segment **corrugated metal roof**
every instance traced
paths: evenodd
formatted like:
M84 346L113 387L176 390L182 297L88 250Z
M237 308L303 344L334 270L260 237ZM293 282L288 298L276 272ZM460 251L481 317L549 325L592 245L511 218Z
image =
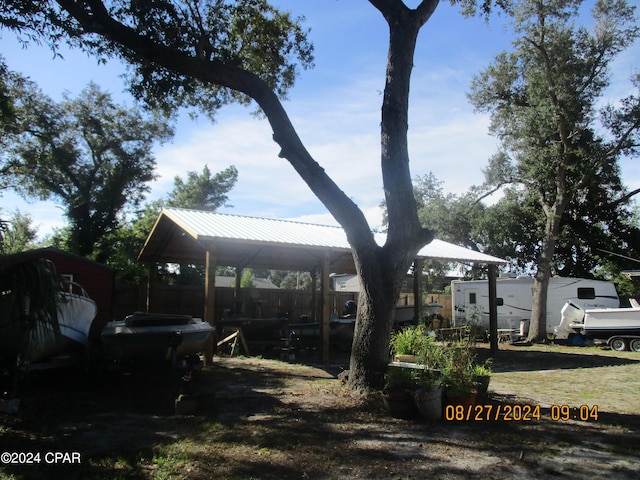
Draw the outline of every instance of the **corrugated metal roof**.
M213 238L263 242L301 246L311 246L341 249L351 249L344 230L338 227L283 220L233 215L177 208L165 208L162 213L190 234L194 239ZM420 257L449 261L491 264L507 264L505 260L436 239L419 251ZM375 240L380 244L384 243L384 234L378 234Z
M437 239L434 239L431 243L422 248L419 252L419 256L439 260L450 261L455 260L460 262L492 264L508 264L506 260L496 257L488 255Z
M293 221L233 215L193 210L173 208L165 208L162 212L187 231L196 239L203 237L258 241L286 244L350 249L344 231L339 227L319 225Z

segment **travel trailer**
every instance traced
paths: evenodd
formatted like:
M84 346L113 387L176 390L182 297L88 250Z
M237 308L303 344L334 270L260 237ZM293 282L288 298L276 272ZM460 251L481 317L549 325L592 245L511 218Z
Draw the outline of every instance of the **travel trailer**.
M583 309L615 308L619 307L619 300L615 287L611 282L579 278L554 277L550 279L548 292L546 330L548 335L552 335L561 318L561 311L566 302L571 302ZM496 283L497 311L497 328L515 331L524 336L528 331L533 301L533 277L497 278ZM488 330L489 326L488 280L466 281L455 280L451 282L452 305L452 318L455 325L477 324Z

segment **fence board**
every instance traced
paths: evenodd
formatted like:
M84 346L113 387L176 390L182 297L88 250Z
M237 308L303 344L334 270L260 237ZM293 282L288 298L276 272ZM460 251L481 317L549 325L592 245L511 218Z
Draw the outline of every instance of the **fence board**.
M223 318L225 313L239 309L244 316L270 318L287 312L291 320L298 320L302 314L314 319L311 293L307 291L275 289L241 289L234 302L234 289L226 287L215 287L215 319ZM204 289L200 286L156 286L152 291L150 302L152 312L187 314L202 319L204 306ZM132 312L145 310L146 287L138 285L117 285L114 290L113 309L114 319L121 319ZM345 303L349 300L357 301L357 293L349 292L332 292L330 310L337 315L342 315ZM424 303L439 301L443 306L439 314L447 320L451 318L451 295L428 294L423 299ZM413 294L402 294L398 302L398 306L413 305ZM320 318L320 297L318 294L315 307L317 318Z

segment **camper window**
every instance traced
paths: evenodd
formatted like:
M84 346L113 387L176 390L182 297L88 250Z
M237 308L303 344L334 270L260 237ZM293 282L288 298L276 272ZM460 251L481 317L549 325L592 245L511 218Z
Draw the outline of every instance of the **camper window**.
M577 290L579 300L580 299L595 299L596 297L594 288L588 287L590 288L578 288Z
M476 304L477 302L476 297L476 293L474 292L470 292L469 295L469 304Z
M499 306L503 306L504 304L503 298L498 297L497 299L496 297L496 305Z

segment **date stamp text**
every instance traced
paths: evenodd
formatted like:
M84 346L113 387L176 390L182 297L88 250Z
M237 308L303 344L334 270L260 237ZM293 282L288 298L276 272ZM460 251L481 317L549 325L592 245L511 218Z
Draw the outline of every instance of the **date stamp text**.
M568 421L572 420L587 421L598 421L598 405L589 406L585 405L574 407L567 405L553 405L547 410L543 411L539 405L517 404L478 404L476 405L446 405L444 412L445 421L511 421L520 422L539 421L546 416L552 421Z

